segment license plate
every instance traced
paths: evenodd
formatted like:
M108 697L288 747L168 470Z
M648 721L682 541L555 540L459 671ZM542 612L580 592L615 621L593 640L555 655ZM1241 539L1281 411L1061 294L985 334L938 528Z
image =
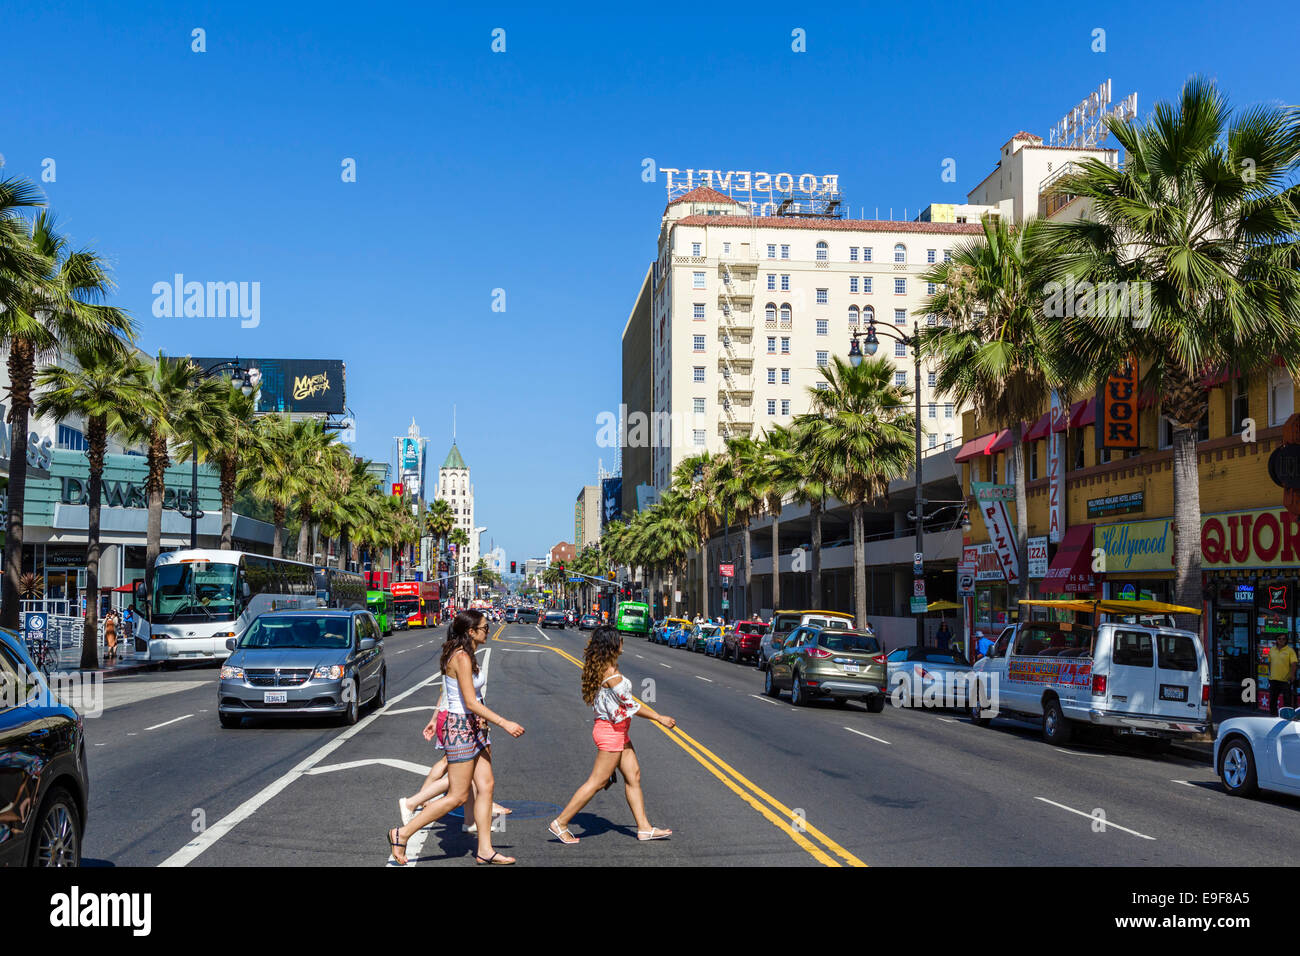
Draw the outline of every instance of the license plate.
M860 665L853 663L847 663L843 665L845 672L850 673L859 673L860 669Z
M1162 684L1160 690L1160 698L1163 700L1183 702L1187 701L1187 695L1188 691L1187 686Z
M264 694L264 704L283 704L287 703L287 691L266 691Z

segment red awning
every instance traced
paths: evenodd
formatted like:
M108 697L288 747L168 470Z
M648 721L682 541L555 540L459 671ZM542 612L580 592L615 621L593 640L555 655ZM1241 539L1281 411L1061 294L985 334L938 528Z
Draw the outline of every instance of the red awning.
M127 592L131 592L135 589L133 584L124 584L124 585L111 589L112 593Z
M1047 437L1049 432L1051 414L1050 411L1044 413L1025 434L1025 441L1036 441L1041 440Z
M1081 428L1095 423L1096 415L1096 398L1077 403L1071 408L1070 428Z
M1069 528L1039 588L1041 593L1088 592L1096 590L1097 584L1092 571L1093 525L1077 525Z
M960 463L986 453L988 446L998 437L998 433L991 433L966 442L965 442L955 457L954 461Z
M983 453L987 455L992 455L1010 448L1014 443L1011 429L1002 429L997 435L995 439Z

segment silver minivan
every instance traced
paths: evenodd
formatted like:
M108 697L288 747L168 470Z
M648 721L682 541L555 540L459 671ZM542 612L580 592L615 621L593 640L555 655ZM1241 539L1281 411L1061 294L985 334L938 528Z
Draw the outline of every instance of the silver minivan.
M221 669L218 687L218 714L222 728L240 727L244 717L339 715L349 725L357 722L360 708L368 702L380 708L386 700L386 666L383 653L383 638L375 618L366 610L315 609L264 613L254 620L239 640L228 639L227 646L231 653Z

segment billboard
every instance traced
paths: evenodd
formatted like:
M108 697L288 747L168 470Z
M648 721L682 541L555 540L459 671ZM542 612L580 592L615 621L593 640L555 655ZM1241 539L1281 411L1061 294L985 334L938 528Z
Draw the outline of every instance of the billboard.
M611 521L620 520L623 516L622 503L622 476L601 479L601 499L602 503L601 518L601 525L602 531Z
M204 369L226 362L236 362L243 367L260 372L257 412L299 413L337 415L343 414L346 406L345 385L345 366L341 360L311 359L191 357L192 362Z

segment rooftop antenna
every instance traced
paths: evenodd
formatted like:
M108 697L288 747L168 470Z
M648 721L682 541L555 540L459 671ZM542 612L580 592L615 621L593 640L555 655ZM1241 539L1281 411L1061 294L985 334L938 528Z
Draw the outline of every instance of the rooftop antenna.
M453 404L453 444L457 443L456 442L456 406L457 405Z

